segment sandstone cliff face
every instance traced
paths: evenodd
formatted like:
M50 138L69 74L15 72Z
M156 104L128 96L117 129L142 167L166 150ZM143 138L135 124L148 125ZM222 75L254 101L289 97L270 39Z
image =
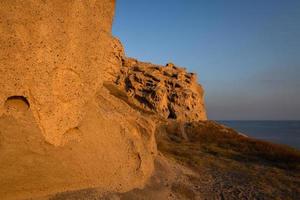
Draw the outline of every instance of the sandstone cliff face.
M164 67L141 62L126 57L121 42L110 34L113 19L115 0L69 0L65 1L55 0L50 1L38 0L1 0L0 5L0 182L0 199L25 199L46 196L51 194L88 188L98 188L100 193L129 191L134 188L141 188L153 173L153 162L157 154L155 136L156 125L161 118L191 121L205 120L206 116L203 101L203 91L196 81L196 76L171 64Z
M23 111L15 104L10 106L10 110L0 118L0 196L2 200L13 199L34 199L38 197L69 191L80 190L88 188L97 188L100 194L108 192L124 192L136 188L141 188L151 175L153 170L153 161L156 154L156 148L154 136L155 126L154 122L137 112L121 100L109 94L107 90L101 88L85 109L86 114L77 129L67 132L64 136L66 142L59 147L46 143L44 138L30 110Z
M0 41L1 45L0 58L0 106L0 116L4 111L4 105L7 100L20 97L25 98L46 140L51 144L60 145L65 132L77 127L84 114L84 106L95 94L103 80L106 61L110 54L111 29L114 12L114 0L90 0L86 1L72 0L65 1L55 0L51 1L33 0L1 0L0 5Z
M158 115L165 119L175 119L178 121L198 121L207 120L206 110L204 102L204 91L202 87L198 82L196 74L187 72L185 68L178 67L171 63L166 64L166 66L157 65L139 61L135 59L126 57L123 46L118 39L114 38L111 42L111 55L108 61L109 65L106 65L105 76L105 86L115 95L124 100L137 109Z
M169 63L165 66L161 66L148 63L140 62L134 59L124 58L121 69L117 76L115 83L121 90L125 91L127 96L139 107L148 111L152 111L166 119L175 119L181 121L192 121L207 120L204 102L204 92L201 86L198 84L196 75L193 73L189 73L183 68L178 67L171 63Z
M151 175L153 168L153 160L156 154L156 145L154 139L155 124L150 118L146 118L123 101L112 95L103 85L103 81L108 80L109 69L115 70L120 68L118 58L115 52L118 41L111 36L111 29L115 4L115 0L69 0L65 1L57 0L46 1L42 0L1 0L0 5L0 166L0 199L26 199L60 192L76 190L87 188L97 188L104 193L108 191L127 191L133 188L142 187Z

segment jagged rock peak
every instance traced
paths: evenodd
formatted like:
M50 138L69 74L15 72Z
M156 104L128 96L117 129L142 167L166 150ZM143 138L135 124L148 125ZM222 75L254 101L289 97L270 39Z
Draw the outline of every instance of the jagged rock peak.
M201 85L198 84L196 74L187 72L185 68L178 67L171 63L167 63L166 66L155 65L150 63L140 62L135 59L129 58L123 58L122 66L115 82L118 88L126 92L127 96L139 107L148 111L152 111L167 119L173 119L185 121L192 121L207 120L204 103L204 91Z

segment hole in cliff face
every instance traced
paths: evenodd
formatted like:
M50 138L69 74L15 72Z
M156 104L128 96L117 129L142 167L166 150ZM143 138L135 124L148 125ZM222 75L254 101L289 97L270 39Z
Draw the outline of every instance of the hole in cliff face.
M12 97L8 97L5 103L5 108L8 110L25 111L29 109L30 107L29 101L28 101L26 97L22 96L10 96Z
M169 112L168 119L177 119L177 116L175 110L170 106L168 106Z
M176 119L177 117L175 113L176 112L170 111L168 118L169 119Z

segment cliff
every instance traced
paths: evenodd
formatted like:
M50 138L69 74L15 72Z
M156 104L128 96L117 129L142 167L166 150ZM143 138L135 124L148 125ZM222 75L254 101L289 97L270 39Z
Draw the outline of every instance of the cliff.
M115 83L119 88L126 92L126 95L139 107L148 111L152 111L166 119L175 119L181 121L192 121L207 120L204 103L204 91L197 81L197 76L193 73L189 73L183 68L178 67L171 63L169 63L165 66L161 66L148 63L140 62L134 59L124 58L120 72L117 76Z
M76 127L82 119L84 114L84 105L92 98L103 81L104 67L107 63L106 59L110 53L111 30L115 4L114 0L80 1L50 1L34 0L18 1L2 0L0 4L0 40L1 44L0 61L0 104L4 105L7 100L17 98L24 98L27 103L47 142L56 145L61 145L63 134L69 130ZM4 113L4 106L0 107L0 114Z
M113 52L106 69L106 78L104 84L105 87L110 90L112 94L125 101L136 109L155 114L165 119L175 119L179 121L196 121L207 120L205 104L204 103L204 91L202 87L198 82L196 74L187 72L185 68L179 67L171 63L166 64L165 66L149 63L139 61L135 59L126 57L123 46L119 40L115 38L112 42Z
M13 199L73 200L81 199L231 199L273 197L271 193L280 188L281 192L278 196L292 198L300 194L299 170L300 153L292 149L263 142L242 136L235 131L211 121L207 121L206 111L204 103L204 91L195 74L170 62L164 66L142 62L126 57L122 43L111 34L115 3L115 0L0 0L0 199L8 200ZM258 182L248 177L252 175L259 178ZM274 184L264 189L268 182ZM278 172L278 177L271 177Z
M151 119L144 116L123 101L113 96L103 85L109 68L117 69L121 67L115 61L114 46L115 40L111 34L111 30L115 4L115 0L94 0L84 1L70 0L66 1L54 0L49 1L39 0L1 0L0 5L0 43L1 47L0 56L0 199L22 199L35 198L61 192L77 190L88 188L97 188L104 193L108 191L126 191L143 186L152 173L153 169L153 161L156 154L156 146L154 137L155 125Z
M172 65L164 67L140 62L126 58L122 45L111 33L115 4L114 0L69 1L17 0L2 0L0 4L0 161L0 199L20 199L35 198L52 194L89 188L98 188L101 194L109 192L125 192L135 188L142 188L154 171L154 160L157 154L155 138L155 130L160 117L182 120L202 120L206 118L203 100L203 90L198 84L194 75Z

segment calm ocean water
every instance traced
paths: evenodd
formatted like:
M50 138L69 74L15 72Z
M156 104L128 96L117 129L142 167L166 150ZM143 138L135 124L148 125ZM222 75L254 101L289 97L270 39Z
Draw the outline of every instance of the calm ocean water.
M217 121L236 130L248 136L263 140L269 141L274 143L285 144L291 146L295 148L300 149L300 121Z

